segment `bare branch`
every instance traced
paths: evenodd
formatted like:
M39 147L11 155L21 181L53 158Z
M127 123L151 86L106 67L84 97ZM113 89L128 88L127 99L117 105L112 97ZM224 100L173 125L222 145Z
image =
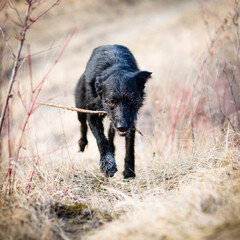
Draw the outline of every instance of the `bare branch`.
M0 136L3 128L3 125L7 109L8 103L9 103L9 99L11 95L12 90L15 80L17 74L19 69L19 65L21 61L21 56L24 43L27 30L28 30L28 25L27 25L30 14L31 8L31 3L29 3L27 11L25 20L25 24L20 34L21 38L20 39L19 48L18 46L17 56L15 57L14 66L12 70L12 72L9 85L7 92L6 98L4 104L1 115L0 124Z
M16 13L21 24L21 25L25 25L24 24L23 20L22 20L18 10L17 9L13 1L11 0L9 0L9 6L13 9L14 9Z
M7 3L8 2L5 3L0 7L0 11L3 10Z
M57 108L73 111L89 114L105 114L106 116L107 112L105 111L99 111L91 110L83 109L72 107L66 107L61 105L51 104L44 103L40 103L40 105L41 105ZM135 125L133 129L136 131L136 132L142 136L144 136L141 132L141 131L136 128L136 127Z
M34 19L30 19L31 23L28 24L28 28L29 27L35 22L38 20L50 10L60 2L60 0L56 0L56 1L41 13Z
M52 104L42 103L39 105L43 105L51 107L59 108L67 110L79 112L93 114L107 114L107 112L103 111L88 110L84 109L77 108L73 107L67 107L60 105Z
M20 63L22 59L21 54L22 56L22 51L25 40L27 30L29 29L32 24L45 14L56 5L58 4L60 0L57 0L44 11L37 17L32 22L31 17L32 6L34 2L29 0L28 3L28 7L26 13L25 18L20 35L20 40L19 47L17 52L17 56L15 57L14 66L12 70L12 72L9 85L7 92L6 98L4 102L4 104L1 115L0 122L0 136L2 131L4 121L9 100L15 80L16 76L18 72ZM63 53L64 50L66 46L67 45L76 29L76 26L68 39L59 56L56 60L52 67L48 72L45 77L41 82L39 86L38 92L37 96L39 93L39 89L41 90L42 86L48 75L56 64ZM4 33L1 27L1 31L3 35L5 37Z
M29 70L30 80L31 92L34 93L33 86L32 71L32 62L31 58L30 45L28 45L28 58Z
M51 44L51 46L47 49L33 53L30 55L30 57L32 57L39 56L37 55L43 54L52 50L54 50L59 48L62 46L58 45L53 47L53 44ZM30 54L27 55L22 57L21 59L23 59L23 60L27 58L29 58L29 55Z

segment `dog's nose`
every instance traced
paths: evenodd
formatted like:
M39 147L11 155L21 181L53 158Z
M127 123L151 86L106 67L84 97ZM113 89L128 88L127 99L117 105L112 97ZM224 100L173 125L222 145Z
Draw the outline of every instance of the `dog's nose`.
M122 127L117 127L118 131L122 132L126 132L128 129L128 127L124 127L126 126Z
M128 129L128 124L125 122L121 122L123 123L118 123L117 126L116 125L118 131L121 132L126 132Z
M118 121L117 125L116 126L116 127L119 132L123 132L122 133L127 131L129 127L127 122L125 121L120 121L122 120Z

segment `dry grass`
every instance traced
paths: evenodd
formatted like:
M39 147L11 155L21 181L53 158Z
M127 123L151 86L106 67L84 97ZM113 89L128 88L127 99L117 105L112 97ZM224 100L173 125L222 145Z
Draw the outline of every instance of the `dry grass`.
M73 106L73 90L78 78L84 69L87 60L93 47L108 43L120 43L129 46L144 69L154 71L154 78L148 83L146 103L139 116L138 127L144 136L137 135L136 144L136 180L123 180L122 176L124 152L124 141L120 138L116 138L117 150L116 157L119 171L114 178L104 179L98 167L99 156L93 136L89 132L89 145L85 153L78 153L79 124L75 113L41 106L30 116L24 134L22 130L26 116L25 106L29 106L33 96L30 81L29 62L26 60L21 67L10 103L9 112L2 137L2 162L0 174L2 180L0 204L0 239L167 239L207 239L240 239L240 200L239 101L239 67L238 24L237 7L233 1L201 1L199 5L189 1L182 2L144 1L136 5L134 1L117 2L112 0L100 5L98 1L87 1L81 4L72 0L72 6L65 3L58 6L31 30L27 42L31 42L31 53L38 52L50 47L53 39L58 39L48 51L32 57L32 86L36 87L53 64L66 40L66 33L70 33L74 25L79 25L64 54L47 79L38 98L38 102L56 102L66 106ZM15 169L15 180L7 174L9 168ZM16 162L14 158L22 135L20 151ZM10 65L5 57L3 71ZM53 23L57 21L62 26L60 31ZM89 19L87 13L97 17ZM5 83L1 89L4 96ZM36 37L40 31L42 36ZM14 40L10 40L14 47Z

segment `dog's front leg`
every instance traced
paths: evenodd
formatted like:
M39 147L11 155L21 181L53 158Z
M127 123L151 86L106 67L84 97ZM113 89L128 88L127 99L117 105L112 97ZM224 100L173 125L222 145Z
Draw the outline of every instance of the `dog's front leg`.
M112 151L108 141L104 134L104 129L102 121L102 117L101 117L94 115L88 115L88 119L89 125L96 139L98 147L100 154L100 167L106 177L113 177L115 173L116 171L117 173L117 167L115 162L114 155Z
M125 160L124 173L123 171L124 178L132 178L136 176L135 173L135 163L134 150L135 134L135 130L132 129L130 133L126 138L126 155Z

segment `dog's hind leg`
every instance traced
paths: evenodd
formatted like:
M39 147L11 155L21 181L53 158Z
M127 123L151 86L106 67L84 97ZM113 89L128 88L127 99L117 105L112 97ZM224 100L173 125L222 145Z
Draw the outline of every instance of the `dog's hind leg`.
M102 121L103 118L95 115L88 114L88 122L91 129L96 139L98 147L100 154L100 167L102 171L105 175L107 177L113 177L117 169L116 163L114 158L114 154L111 150L110 144L109 143L105 135L104 134L104 129Z
M134 178L136 176L135 173L135 168L134 151L135 134L135 130L132 129L130 133L126 138L126 154L125 158L124 173L123 171L124 178Z
M110 147L113 153L115 153L114 139L115 135L115 130L112 125L111 123L109 129L108 134L108 138Z
M86 121L86 115L87 114L83 113L78 112L78 118L81 124L80 130L81 132L81 137L79 141L80 152L81 151L83 152L85 148L88 143L87 138L87 129L88 129Z

